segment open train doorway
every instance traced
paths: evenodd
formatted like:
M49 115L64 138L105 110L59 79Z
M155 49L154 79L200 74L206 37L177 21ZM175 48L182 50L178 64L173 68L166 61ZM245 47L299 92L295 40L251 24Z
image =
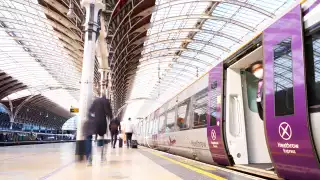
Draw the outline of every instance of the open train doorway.
M272 164L266 141L265 127L263 119L263 113L261 113L261 104L257 103L257 92L260 91L261 87L263 71L253 74L252 69L252 65L255 64L263 70L262 59L263 61L263 50L261 46L232 65L225 70L226 79L225 83L225 117L226 123L225 127L226 141L228 145L230 154L233 158L235 164L234 168L264 175L277 176L273 171Z

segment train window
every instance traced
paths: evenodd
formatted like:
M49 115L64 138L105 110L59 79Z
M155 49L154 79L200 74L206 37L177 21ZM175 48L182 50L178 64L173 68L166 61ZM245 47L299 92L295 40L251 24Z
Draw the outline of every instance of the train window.
M305 53L307 61L306 63L307 71L307 81L308 89L307 87L308 93L308 102L309 106L313 106L320 105L320 53L320 33L318 30L318 32L306 38L305 45L306 53ZM318 109L320 108L315 108Z
M153 120L152 122L150 119L149 124L148 134L151 134L152 133L153 125Z
M255 77L252 73L245 71L246 78L247 92L247 97L249 109L253 112L258 112L257 105L256 97L257 95L257 90L259 79Z
M187 129L189 126L188 120L188 116L190 100L189 98L188 100L186 100L180 104L178 106L177 120L177 124L178 128L182 130L183 129Z
M170 110L169 110L167 114L166 125L166 132L173 132L175 129L175 115L176 117L175 112L175 108L174 108Z
M210 87L210 96L211 100L210 98L211 103L210 107L209 111L210 109L210 126L215 126L217 125L217 121L216 120L218 115L217 112L217 102L219 95L217 91L216 92L216 87L218 86L214 85L218 83L214 82L213 82Z
M159 133L163 133L165 129L165 114L161 114L163 115L160 115L159 120L159 126L157 127L159 127L158 131Z
M149 129L149 124L151 123L147 122L146 121L145 134L146 135L148 135Z
M194 116L194 120L193 124L194 128L197 128L206 127L207 123L206 118L208 101L208 97L207 88L195 95L193 105Z
M156 118L155 117L154 122L153 134L157 134L158 132L158 126L159 120L160 119Z
M273 62L274 70L274 84L275 112L275 116L284 116L294 114L294 107L293 84L293 74L292 47L291 48L292 41L291 36L282 41L273 48L274 54L274 64Z

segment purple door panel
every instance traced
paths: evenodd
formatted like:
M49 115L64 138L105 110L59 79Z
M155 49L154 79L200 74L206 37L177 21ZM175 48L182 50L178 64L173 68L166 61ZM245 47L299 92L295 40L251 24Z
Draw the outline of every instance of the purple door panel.
M223 89L222 91L223 85L223 63L220 63L211 70L210 69L209 75L208 96L209 102L208 100L207 117L207 132L208 142L211 154L214 162L218 164L227 166L231 165L230 161L226 152L226 148L223 139L222 119L222 115Z
M265 122L267 138L270 153L278 175L285 179L320 179L320 172L317 155L315 153L310 131L310 125L308 117L306 90L305 80L303 36L302 18L300 5L298 5L264 31L264 35L263 42L265 70L264 77L265 106Z

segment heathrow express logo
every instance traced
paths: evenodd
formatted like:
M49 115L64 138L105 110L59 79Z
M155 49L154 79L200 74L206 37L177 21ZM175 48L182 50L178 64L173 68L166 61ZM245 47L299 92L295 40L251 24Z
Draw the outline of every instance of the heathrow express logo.
M282 122L279 127L279 135L280 135L282 139L286 140L290 140L292 136L292 130L289 124L285 122Z
M214 129L212 129L211 132L211 137L214 142L216 139L216 133Z

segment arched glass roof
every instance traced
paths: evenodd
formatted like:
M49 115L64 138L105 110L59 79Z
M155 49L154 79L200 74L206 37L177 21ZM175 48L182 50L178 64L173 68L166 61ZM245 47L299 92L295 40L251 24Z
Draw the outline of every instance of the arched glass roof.
M223 60L230 55L242 45L260 32L277 17L294 5L300 2L296 0L279 0L275 1L265 0L230 0L226 1L216 0L156 0L156 4L152 13L151 23L147 32L147 37L143 47L142 56L134 80L130 100L139 97L148 97L165 101L172 97L181 90L204 73L210 68ZM127 109L127 114L132 114L141 108L144 112L146 107L136 107L132 109Z
M62 127L62 130L76 130L77 128L77 124L79 117L77 116L75 116L71 118L64 123Z
M9 114L9 112L6 106L1 103L0 104L0 113L5 113Z
M52 0L37 1L39 0L0 0L0 69L19 81L26 85L28 89L10 95L9 98L14 99L29 95L42 94L65 108L69 108L71 104L76 104L79 97L79 84L81 72L81 64L83 49L81 31L74 22L67 18L64 6L59 6L60 2L55 2L57 7L45 6L38 2L48 3Z

